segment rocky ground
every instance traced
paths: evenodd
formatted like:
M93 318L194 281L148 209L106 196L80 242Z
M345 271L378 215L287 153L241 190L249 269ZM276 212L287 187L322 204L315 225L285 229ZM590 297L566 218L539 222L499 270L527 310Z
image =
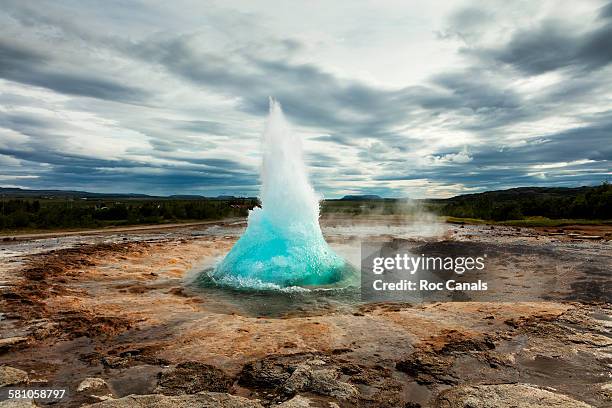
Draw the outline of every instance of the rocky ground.
M218 296L209 290L200 292L185 281L228 251L241 232L242 223L183 227L168 231L100 234L86 237L70 236L5 242L0 247L0 387L67 388L67 396L54 406L135 407L505 407L605 407L612 402L610 314L612 252L610 240L578 237L554 230L459 225L433 229L424 235L393 220L375 218L359 224L340 219L325 221L327 239L350 259L360 239L402 239L419 251L444 252L450 248L489 253L489 271L507 283L496 302L378 303L344 301L302 304L290 299L280 307L261 298L244 303L237 293ZM49 401L29 402L0 402L0 406L45 406ZM518 292L529 294L529 302L515 297Z

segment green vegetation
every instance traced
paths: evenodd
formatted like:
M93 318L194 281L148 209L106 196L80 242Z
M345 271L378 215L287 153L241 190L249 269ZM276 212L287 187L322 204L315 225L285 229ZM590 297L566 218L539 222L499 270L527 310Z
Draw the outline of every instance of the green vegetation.
M395 199L386 199L375 196L351 196L338 200L327 200L321 203L322 215L383 215L420 216L422 210L447 218L448 222L491 223L518 226L560 226L572 224L612 224L612 186L606 182L599 186L572 188L523 188L464 195L446 199L408 201ZM0 189L2 196L0 211L0 231L36 229L73 229L142 224L156 224L194 220L214 220L231 217L244 217L258 202L256 198L241 198L229 197L209 198L197 196L154 197L143 195L112 195L69 191Z
M447 217L448 222L493 223L520 226L559 226L573 224L601 224L612 220L612 185L605 183L594 187L564 188L540 188L530 187L463 195L447 199L416 200L412 202L404 200L375 198L365 199L355 196L339 200L328 200L322 203L322 214L350 215L371 214L389 215L396 214L406 215L417 214L423 210L437 215Z
M596 221L612 219L612 185L605 183L595 187L565 188L519 188L507 190L464 195L444 200L427 200L425 205L429 210L438 214L452 217L499 221L515 220L518 225L521 220L523 225L559 225L560 222L582 220Z
M91 228L110 226L145 224L156 224L192 220L213 220L231 217L246 216L249 209L258 204L255 199L232 198L228 199L155 199L136 199L116 198L94 199L67 197L34 198L4 199L0 202L0 230Z
M490 224L510 226L521 227L559 227L571 225L612 225L612 220L586 219L553 219L537 216L539 217L530 217L518 220L512 220L496 221L470 218L450 217L446 217L446 221L450 223L463 224Z
M399 200L391 199L385 199L377 198L375 199L356 200L354 199L326 200L321 203L321 213L324 214L349 215L353 216L363 214L376 214L389 215L401 213L404 209Z

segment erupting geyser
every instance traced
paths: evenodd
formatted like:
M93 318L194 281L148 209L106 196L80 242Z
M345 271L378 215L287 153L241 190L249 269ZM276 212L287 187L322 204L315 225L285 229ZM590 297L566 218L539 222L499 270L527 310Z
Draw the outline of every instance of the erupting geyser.
M332 251L324 239L319 224L319 198L309 183L306 169L303 159L300 139L292 133L284 117L279 103L271 98L269 116L263 138L262 188L260 194L261 208L256 207L249 213L247 229L228 254L212 273L212 278L219 283L235 286L256 288L297 286L328 285L342 280L347 272L347 263Z

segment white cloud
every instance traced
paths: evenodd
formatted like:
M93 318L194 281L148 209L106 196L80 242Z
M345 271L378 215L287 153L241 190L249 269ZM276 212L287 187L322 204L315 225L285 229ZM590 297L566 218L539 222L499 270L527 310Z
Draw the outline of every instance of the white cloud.
M430 156L429 158L434 165L455 164L463 164L471 162L473 159L469 154L466 147L462 151L455 153L451 153L443 155L437 156Z

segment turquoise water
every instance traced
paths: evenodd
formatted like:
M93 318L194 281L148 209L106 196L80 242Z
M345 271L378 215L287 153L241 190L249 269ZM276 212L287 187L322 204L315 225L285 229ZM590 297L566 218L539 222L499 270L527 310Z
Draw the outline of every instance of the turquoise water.
M260 197L262 208L256 207L249 213L247 229L224 259L207 276L220 285L239 288L272 289L291 287L317 287L331 285L342 285L354 275L349 264L332 250L324 239L319 224L319 198L310 184L302 156L301 139L289 128L278 102L271 100L269 116L262 140L263 165L261 174L262 182Z
M229 253L215 269L212 276L218 283L240 287L244 286L262 288L301 286L318 286L338 283L350 277L350 265L333 251L325 241L318 226L295 224L280 227L265 219L264 211L250 215L248 228Z
M333 312L346 313L352 313L361 303L359 283L354 284L346 281L338 282L328 286L309 287L295 286L281 287L275 284L264 285L260 284L258 289L252 286L230 284L226 285L221 284L213 278L215 268L211 268L201 273L189 287L193 292L207 301L201 306L216 313L225 314L235 314L258 317L281 317L312 316L328 314ZM356 271L352 271L356 277Z

